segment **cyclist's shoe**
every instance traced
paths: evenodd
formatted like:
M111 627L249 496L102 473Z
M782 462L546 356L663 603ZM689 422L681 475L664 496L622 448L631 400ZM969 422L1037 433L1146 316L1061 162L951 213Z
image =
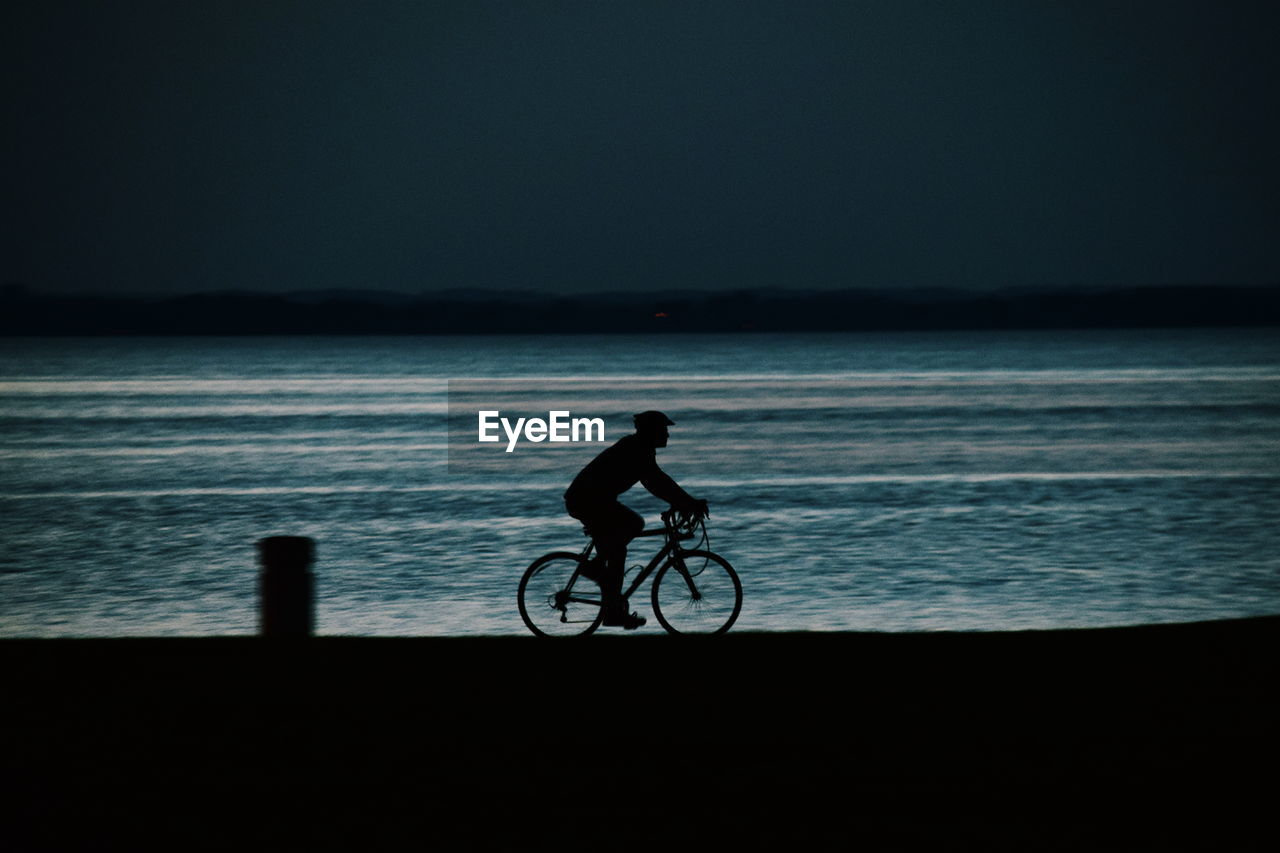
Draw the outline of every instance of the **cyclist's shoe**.
M647 620L634 612L627 613L625 608L620 607L616 611L606 612L602 625L609 627L621 627L625 630L634 630L646 624Z

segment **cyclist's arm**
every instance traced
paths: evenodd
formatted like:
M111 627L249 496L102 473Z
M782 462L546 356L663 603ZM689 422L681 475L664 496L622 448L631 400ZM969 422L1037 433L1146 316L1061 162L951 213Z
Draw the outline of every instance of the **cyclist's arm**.
M655 465L652 469L641 478L641 483L649 492L680 510L688 512L706 514L706 502L693 498L668 475Z

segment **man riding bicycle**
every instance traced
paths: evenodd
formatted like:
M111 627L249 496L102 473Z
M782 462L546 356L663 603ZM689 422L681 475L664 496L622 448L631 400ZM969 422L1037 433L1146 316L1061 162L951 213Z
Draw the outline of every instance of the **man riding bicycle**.
M583 523L596 545L597 556L583 567L582 574L601 586L604 625L633 630L647 621L634 612L628 613L622 589L628 543L644 529L644 521L641 516L619 502L617 497L639 482L651 493L682 511L700 518L708 515L707 502L692 497L656 465L656 449L667 446L669 436L668 427L675 424L662 412L646 411L633 416L636 433L624 437L602 452L577 475L563 496L568 514Z

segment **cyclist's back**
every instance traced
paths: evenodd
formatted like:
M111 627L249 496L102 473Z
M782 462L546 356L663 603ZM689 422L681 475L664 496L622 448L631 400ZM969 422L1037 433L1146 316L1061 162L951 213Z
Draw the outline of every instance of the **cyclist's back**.
M655 473L661 473L657 465L655 449L652 444L646 444L637 433L624 437L602 452L579 472L563 495L567 506L580 508L588 510L591 506L618 500L619 496L640 481L651 478Z

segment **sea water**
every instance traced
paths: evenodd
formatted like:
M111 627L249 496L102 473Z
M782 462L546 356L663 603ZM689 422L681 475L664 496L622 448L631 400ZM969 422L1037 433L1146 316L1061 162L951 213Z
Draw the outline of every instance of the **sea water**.
M745 603L736 630L970 630L1106 626L1280 613L1280 333L1258 329L774 335L528 336L14 339L0 340L0 637L246 634L257 631L256 541L274 534L315 539L317 633L361 635L524 634L514 594L523 569L540 553L585 545L580 526L564 514L562 490L603 444L520 445L505 462L478 469L450 462L449 388L462 380L509 378L558 394L583 415L604 418L607 445L628 432L631 412L660 408L677 421L658 462L690 492L711 502L710 547L732 561L744 581ZM638 486L622 497L654 526L664 505ZM630 563L644 562L655 539L636 542Z

